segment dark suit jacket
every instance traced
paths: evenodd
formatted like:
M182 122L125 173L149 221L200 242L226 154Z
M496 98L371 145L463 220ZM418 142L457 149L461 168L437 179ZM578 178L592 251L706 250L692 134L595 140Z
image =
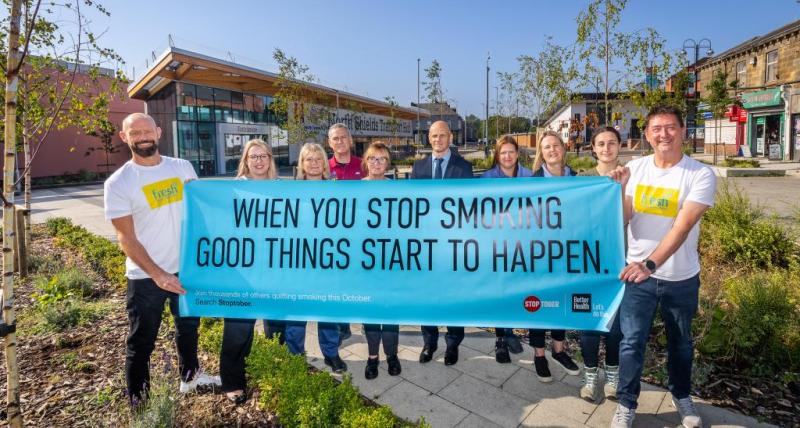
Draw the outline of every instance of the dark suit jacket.
M544 166L542 166L533 173L533 177L544 177L544 173L543 170ZM577 174L577 172L576 172L570 168L570 176L576 176Z
M473 173L472 164L459 155L451 154L446 169L443 174L444 178L473 178ZM432 179L432 156L430 155L423 159L415 162L412 168L411 179Z

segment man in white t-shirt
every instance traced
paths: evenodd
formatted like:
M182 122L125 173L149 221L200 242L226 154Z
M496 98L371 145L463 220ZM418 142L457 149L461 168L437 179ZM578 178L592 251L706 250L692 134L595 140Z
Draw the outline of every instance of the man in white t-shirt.
M149 363L161 322L164 305L168 299L176 328L175 338L177 346L181 379L180 392L188 392L199 385L219 384L219 378L200 373L197 351L199 318L178 316L178 295L186 292L177 276L179 260L179 248L183 207L183 183L197 177L191 164L184 160L161 156L158 151L158 141L162 132L151 117L143 113L134 113L123 119L120 137L131 148L132 158L106 180L104 187L104 204L105 216L115 227L120 246L126 255L126 275L128 282L126 305L129 323L125 369L128 394L132 403L137 405L145 397L150 384Z
M622 183L625 195L624 214L628 229L627 264L619 277L626 282L625 292L618 314L623 335L620 350L619 382L617 392L619 402L611 427L631 427L637 406L645 351L653 319L659 307L667 334L669 390L685 427L700 427L702 423L690 396L693 347L691 325L698 306L699 276L700 268L698 252L699 222L704 213L714 202L716 179L710 168L681 152L685 130L680 110L670 106L655 106L647 115L645 121L645 135L655 154L629 162L625 168L619 168L611 175Z

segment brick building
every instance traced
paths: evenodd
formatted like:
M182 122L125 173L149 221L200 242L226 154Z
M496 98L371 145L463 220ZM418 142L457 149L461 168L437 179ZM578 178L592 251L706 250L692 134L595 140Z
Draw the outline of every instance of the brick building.
M742 109L731 109L732 117L720 120L706 120L706 151L716 137L726 152L776 159L800 161L800 19L761 36L755 37L713 57L698 65L698 89L702 98L708 95L706 87L719 69L728 72L728 83L738 81L738 86L730 91L741 101Z

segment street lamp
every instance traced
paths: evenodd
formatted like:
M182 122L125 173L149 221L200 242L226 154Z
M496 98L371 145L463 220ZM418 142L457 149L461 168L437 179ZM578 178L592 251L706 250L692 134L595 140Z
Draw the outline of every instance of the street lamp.
M489 75L490 69L489 65L490 57L490 52L487 52L486 69L486 88L485 111L485 123L486 125L484 131L484 143L488 145L488 138L489 116Z
M419 109L420 99L420 63L421 59L419 57L417 60L417 106L416 104L417 112L417 131L415 137L415 143L419 145L420 143L419 139L420 133L420 113Z
M499 114L500 116L499 107L499 90L497 86L495 86L496 94L495 105L496 121L496 140L499 140Z
M692 133L693 147L693 152L697 153L697 143L696 139L697 129L698 99L698 80L697 63L699 59L699 50L702 48L707 48L706 55L711 57L714 53L709 39L704 38L697 42L692 39L686 39L683 45L683 49L694 49L694 61L692 66L693 72L693 93L692 97L693 103L693 118L694 116Z

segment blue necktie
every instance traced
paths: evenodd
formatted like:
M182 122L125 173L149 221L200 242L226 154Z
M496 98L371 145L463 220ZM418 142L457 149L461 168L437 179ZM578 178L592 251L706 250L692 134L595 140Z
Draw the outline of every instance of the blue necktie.
M442 179L443 177L442 164L444 159L442 158L439 158L435 159L436 164L434 176L435 179Z

